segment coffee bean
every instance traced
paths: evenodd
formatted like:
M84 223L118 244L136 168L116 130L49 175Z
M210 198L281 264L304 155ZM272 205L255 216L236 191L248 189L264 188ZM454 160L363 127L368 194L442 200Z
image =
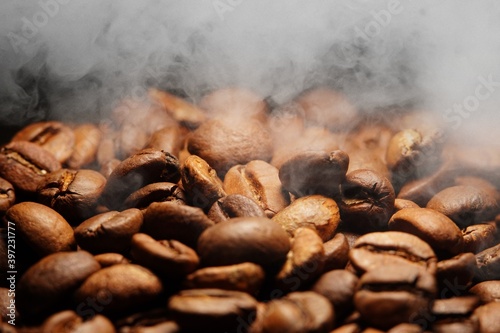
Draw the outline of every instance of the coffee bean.
M290 241L285 231L276 223L266 218L252 217L240 217L221 222L207 229L200 237L198 241L197 251L201 259L202 264L209 266L216 266L236 264L246 262L252 262L260 265L267 269L271 268L275 269L285 262L287 254L290 249Z
M13 186L11 183L4 179L0 177L0 216L3 216L8 209L15 203L16 199L15 191Z
M436 284L435 277L430 273L413 265L388 265L384 266L380 266L364 274L359 280L357 290L354 297L354 303L356 308L360 313L363 320L377 328L386 329L390 328L398 324L414 320L420 316L429 315L431 303L435 296L436 290Z
M101 168L108 162L112 160L118 160L118 155L115 146L116 133L109 131L111 130L106 130L104 133L100 143L97 149L96 155L96 159Z
M500 302L491 302L477 308L474 312L474 316L478 318L479 324L479 333L495 333L500 332L500 322L498 319L498 313L500 313Z
M65 252L55 253L42 259L32 266L24 273L19 281L16 296L16 305L20 313L28 320L36 320L68 305L72 292L77 289L86 278L100 269L100 265L89 252L81 251L77 252Z
M433 305L432 310L432 315L435 320L432 324L433 332L446 333L462 332L467 333L474 333L479 332L479 323L476 316L471 316L473 311L480 305L479 297L471 296L465 296L461 297L457 297L441 300L436 300Z
M75 141L75 137L73 131L67 126L60 122L54 121L49 121L47 122L40 122L29 125L17 133L12 139L13 142L18 141L28 141L37 144L49 152L61 163L65 162L72 154Z
M272 220L280 225L291 235L300 227L310 227L316 229L321 239L325 242L332 238L340 222L340 218L339 209L336 203L333 199L319 195L310 195L312 196L302 197L298 199L274 216Z
M361 333L361 329L359 326L359 325L352 323L353 324L349 324L343 325L331 331L330 333Z
M450 285L457 287L453 290L454 296L461 296L457 293L465 293L466 288L469 286L476 270L476 257L471 253L463 253L447 260L438 261L437 268L436 277L438 281L438 286L441 291L440 295L442 298L451 296L448 293Z
M489 181L483 178L475 176L459 176L455 178L455 185L460 186L472 186L480 189L487 192L497 200L497 203L500 199L500 194L496 187Z
M30 202L21 202L11 207L6 213L6 221L13 222L17 233L34 252L38 256L45 256L49 254L61 251L70 251L76 248L75 238L71 227L62 216L52 209L41 204Z
M452 219L459 227L464 228L470 225L490 220L495 216L498 211L499 207L495 197L488 192L472 186L452 186L438 193L428 202L427 207L436 210Z
M129 259L128 259L121 254L117 253L101 253L103 254L94 255L94 259L100 264L102 268L107 267L118 264L126 264L130 262Z
M479 297L483 303L486 303L496 301L500 301L500 280L492 280L490 281L485 281L477 284L470 288L469 292Z
M187 246L175 240L156 240L150 236L142 233L138 233L132 236L131 245L131 255L134 261L139 264L150 269L162 277L173 278L183 277L192 272L196 269L199 263L199 258L195 251Z
M47 174L37 189L38 201L52 208L62 215L69 222L77 224L93 215L100 196L106 183L106 178L96 171L83 169L77 170L61 169Z
M198 289L209 288L240 291L245 292L254 296L258 294L265 278L265 273L261 266L248 262L240 264L202 268L195 271L187 276L184 282L184 286L189 289Z
M12 317L19 318L19 314L15 306L11 305L11 300L15 295L9 286L4 288L0 286L0 322L8 322Z
M336 269L344 269L349 259L349 251L350 247L346 236L341 233L337 233L333 238L323 244L325 253L324 255L325 259L324 270L325 272Z
M27 192L34 193L46 174L61 168L60 164L52 154L39 146L33 143L25 141L12 142L0 149L0 165L3 165L0 169L0 176L4 178L12 184L17 189Z
M121 162L120 160L116 159L113 158L103 163L99 171L104 177L109 178L109 177L113 171Z
M255 201L243 195L237 194L232 194L219 199L214 203L206 215L216 223L222 222L231 218L240 217L265 217L265 212Z
M395 326L386 332L389 333L422 333L424 332L422 328L422 327L417 324L403 323L400 324Z
M419 205L418 205L412 201L404 199L397 198L395 199L394 208L395 212L396 212L405 208L419 208Z
M500 279L500 244L495 245L495 246L488 248L477 254L476 253L477 270L475 278L479 281L490 280L495 280Z
M173 202L181 205L186 203L186 197L184 192L177 184L166 182L157 182L145 186L129 195L123 204L127 208L133 208L146 209L152 202Z
M345 181L341 185L341 199L339 205L341 218L350 229L357 230L374 231L387 229L387 223L393 211L395 198L394 190L388 179L369 169L359 169L347 174Z
M67 166L72 169L78 169L95 161L98 148L102 137L102 133L96 125L90 123L87 123L76 126L73 130L75 141L71 156L66 161Z
M152 134L147 143L146 148L152 148L168 152L174 156L178 157L183 143L185 134L181 130L178 126L170 126L158 130Z
M336 150L329 153L325 151L309 151L300 153L292 157L283 164L279 170L279 177L284 189L299 197L314 194L319 194L334 198L339 196L339 186L344 180L347 170L349 162L349 156L344 152L340 150Z
M97 314L89 318L84 318L71 310L67 310L54 314L45 320L40 329L40 333L89 333L94 332L111 333L115 333L116 331L111 321L104 316Z
M196 248L198 239L204 230L214 225L214 222L207 217L200 208L193 207L185 205L180 205L173 202L161 202L159 203L153 203L148 207L144 213L144 223L143 232L159 240L171 239L179 241L192 248Z
M231 168L227 173L224 179L224 188L227 194L240 194L248 197L256 201L264 210L267 217L271 218L289 204L289 196L283 192L278 169L271 165L263 161L252 161L245 165L238 165Z
M391 180L391 173L386 164L384 158L381 158L377 152L370 149L361 149L356 147L356 148L347 150L349 157L349 167L347 173L355 171L359 169L368 169L372 170L381 176Z
M208 327L211 331L220 332L227 331L236 332L238 328L241 324L240 320L246 321L252 318L252 313L256 311L257 301L246 293L234 291L215 289L194 289L192 290L184 290L173 296L169 300L167 306L174 319L179 325L182 331L205 331ZM251 321L246 323L251 324Z
M497 228L495 222L485 223L472 225L468 227L464 230L462 230L464 241L464 252L468 252L477 253L489 247L494 246L495 242L495 236L497 233Z
M156 300L163 293L163 285L159 278L146 268L133 264L119 264L104 268L90 275L76 291L74 295L74 299L77 304L84 302L89 298L101 300L102 313L112 316L123 315L147 305Z

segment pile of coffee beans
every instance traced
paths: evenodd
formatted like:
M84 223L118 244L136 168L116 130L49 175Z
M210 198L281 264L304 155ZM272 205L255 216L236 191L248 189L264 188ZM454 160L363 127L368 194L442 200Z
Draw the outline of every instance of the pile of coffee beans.
M105 119L92 123L36 122L20 130L0 148L0 216L3 221L0 243L0 332L118 332L127 333L242 332L409 333L427 332L500 333L500 155L494 145L458 145L433 114L418 110L388 109L375 113L358 111L340 92L325 88L313 89L280 106L245 89L229 88L213 91L195 103L153 88L145 99L124 99Z

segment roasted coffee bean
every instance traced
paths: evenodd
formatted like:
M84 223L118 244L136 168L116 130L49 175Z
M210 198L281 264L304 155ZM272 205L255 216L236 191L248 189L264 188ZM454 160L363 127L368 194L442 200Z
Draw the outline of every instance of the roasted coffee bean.
M339 193L339 185L344 181L349 162L349 156L344 152L340 150L336 150L329 153L325 151L310 151L299 153L288 160L283 164L279 170L279 177L284 189L299 197L315 194L319 194L334 198L338 197Z
M182 184L188 198L188 200L192 205L208 210L214 202L226 195L226 194L223 188L223 183L217 175L216 171L209 166L208 163L201 158L195 155L191 155L183 163L180 171L181 175Z
M154 202L171 202L179 204L186 204L186 197L184 192L177 184L166 182L156 182L148 185L134 192L128 196L124 203L125 208L135 208L144 209Z
M452 186L436 194L427 204L427 208L433 209L447 216L455 222L459 227L464 228L470 225L486 221L493 219L498 212L499 207L495 197L486 191L472 186Z
M478 318L479 324L479 333L496 333L500 332L500 322L498 319L498 315L500 312L500 302L491 302L477 308L474 312L474 316Z
M474 311L481 303L480 299L476 296L470 296L466 296L456 297L445 299L439 299L435 300L432 306L432 313L436 318L438 322L444 319L450 319L458 321L465 319L469 319Z
M395 199L394 208L395 212L401 210L405 208L419 208L419 205L418 205L412 201L404 199L397 198Z
M495 246L488 248L477 254L476 253L477 270L475 278L479 281L491 280L495 280L500 279L500 244L495 245Z
M332 329L335 318L335 314L333 308L327 298L317 293L308 291L309 292L297 292L291 293L282 298L273 300L266 304L261 312L258 312L256 320L249 330L252 333L277 332L283 332L304 333L308 332L327 333Z
M339 269L330 271L320 276L320 277L311 288L311 290L325 296L330 302L335 310L336 318L343 318L354 310L353 299L354 293L355 293L358 281L358 277L352 273L348 272L349 271Z
M120 160L116 159L110 159L102 164L100 169L99 171L104 177L109 178L109 177L113 171L121 162Z
M252 319L252 315L255 311L257 306L257 301L252 297L246 293L241 292L216 289L195 289L191 290L184 290L173 296L169 300L167 306L173 318L179 325L182 331L206 331L208 327L211 331L218 332L228 331L235 332L241 324L240 320L246 321ZM245 323L251 324L251 321Z
M398 325L397 325L386 332L389 333L422 333L424 332L421 326L417 324L403 323Z
M132 264L119 264L104 268L90 275L76 291L74 295L74 299L77 304L84 302L89 298L100 300L103 314L113 315L123 315L137 309L149 304L157 299L163 293L163 285L159 278L150 271L144 267Z
M168 152L173 155L177 157L179 156L179 153L182 147L184 136L179 126L170 126L158 130L152 134L145 148L152 148Z
M350 323L352 324L347 324L337 328L330 332L331 333L361 333L361 329L359 325L354 323Z
M496 223L493 222L489 223L485 223L472 225L468 227L464 230L462 230L464 241L464 252L468 252L477 253L487 248L495 245L495 237L497 233L497 228Z
M349 259L349 251L350 247L346 236L341 233L337 233L333 238L323 244L325 253L324 255L325 259L324 270L325 272L336 269L344 269Z
M391 180L391 173L386 164L384 159L379 156L377 152L369 149L364 149L356 148L347 150L349 157L349 167L347 173L355 171L359 169L368 169L372 170L381 176Z
M246 262L252 262L269 269L279 267L284 263L290 248L290 242L287 233L276 223L266 218L252 217L240 217L221 222L207 229L200 237L198 241L197 251L201 259L202 264L209 266L216 266L236 264Z
M109 177L102 195L103 202L112 209L121 207L125 199L133 192L149 184L157 182L171 182L176 183L180 178L179 167L179 163L176 157L168 153L153 149L144 149L121 162L112 172Z
M345 181L341 185L341 199L339 204L341 220L352 230L372 231L383 230L387 229L387 223L394 209L395 194L392 186L388 179L369 169L359 169L347 174Z
M486 303L496 301L500 301L500 280L492 280L490 281L485 281L477 284L468 290L469 292L479 297L483 303Z
M199 269L188 275L183 284L188 289L198 289L209 288L240 291L245 292L254 296L258 294L265 278L265 273L261 266L248 262L226 266L208 267Z
M408 208L396 212L391 218L389 222L389 229L397 231L407 232L417 236L425 241L432 246L435 252L440 256L446 257L451 255L455 255L462 252L464 244L462 233L453 221L443 214L434 210L426 208Z
M214 203L206 215L216 223L222 222L231 218L240 217L265 217L265 212L255 201L243 195L237 194L232 194L219 199Z
M132 236L137 233L141 229L143 222L143 215L138 209L132 208L121 212L113 211L97 215L83 222L73 231L77 242L80 247L94 254L110 252L115 252L124 253L130 246Z
M324 253L323 242L315 230L305 227L300 227L294 231L293 237L291 241L291 248L286 261L281 269L275 277L277 288L283 291L295 291L301 289L307 286L319 276L323 270L324 266Z
M130 262L129 259L128 259L121 254L117 253L104 253L93 256L95 257L93 258L100 264L102 268L107 267L118 264L126 264Z
M281 183L279 179L279 172L277 168L263 161L252 161L245 165L238 165L231 168L227 173L224 179L224 188L227 194L239 194L244 195L256 201L264 210L267 217L271 218L289 204L289 197L283 191Z
M54 121L49 121L47 122L40 122L29 125L17 133L12 139L13 142L18 141L28 141L37 144L49 152L61 163L65 162L72 154L75 141L75 137L73 131L67 126L60 122Z
M46 319L40 329L40 333L92 333L96 332L105 333L115 333L116 331L111 321L107 318L99 314L94 316L85 318L71 310L66 310L55 314Z
M65 252L55 253L42 259L32 266L24 273L19 281L16 296L16 306L20 313L28 320L41 318L40 316L49 314L68 305L71 300L70 298L73 291L76 290L85 279L100 269L100 265L89 252L81 251L77 252Z
M228 170L235 165L241 164L245 164L253 160L271 161L273 147L270 134L263 124L257 121L249 121L246 119L237 121L214 119L205 122L187 137L187 147L190 153L199 156L205 160L211 167L215 169L220 177L224 177Z
M52 208L62 215L67 220L71 223L78 223L88 218L94 214L100 196L106 183L106 178L97 171L81 169L79 170L61 169L46 175L44 179L40 184L37 190L38 198L39 202Z
M480 189L487 192L492 196L499 202L500 198L500 193L495 186L489 181L483 178L475 176L459 176L455 178L455 185L460 186L472 186Z
M26 141L12 142L0 149L0 164L3 168L0 168L0 176L4 178L12 184L17 189L27 192L34 193L46 174L60 169L61 165L51 153L37 145Z
M319 195L310 195L312 196L302 197L294 201L287 207L274 216L272 220L280 225L291 235L300 227L310 227L315 229L323 241L326 242L332 238L340 222L340 218L339 209L336 203L333 199Z
M91 164L96 158L97 151L102 137L102 133L98 127L93 124L87 123L76 126L73 130L75 141L71 156L66 161L67 166L72 169L79 169L83 166Z
M119 332L122 333L179 333L180 331L178 324L173 321L165 321L163 322L157 323L149 325L137 325L131 328L127 327L122 327Z
M173 202L162 202L160 203L153 203L148 207L144 213L144 223L143 232L158 240L172 239L177 240L192 248L196 248L198 239L204 230L214 225L214 222L207 217L200 208L193 207L185 205L180 205Z
M440 297L443 298L453 296L459 296L464 293L472 281L476 268L476 257L471 253L462 253L450 259L441 261L438 262L436 276L440 292ZM456 286L455 290L451 290L450 291L450 286ZM448 293L451 291L452 294Z
M6 213L6 220L9 227L14 227L17 233L34 252L38 256L42 257L55 252L64 251L70 251L76 248L75 240L72 228L62 216L52 209L44 205L32 202L21 202L11 207Z
M433 250L428 244L416 236L407 233L392 231L387 232L379 232L366 234L358 238L349 253L350 261L356 270L360 273L368 272L378 267L384 267L388 264L403 265L407 265L411 264L428 271L433 275L436 269L437 260Z
M0 216L3 216L6 211L15 203L16 199L15 191L13 186L11 183L4 179L0 177Z
M115 141L116 133L105 133L98 147L96 154L96 159L101 168L102 169L105 164L112 160L118 160L117 154L114 141Z
M15 302L13 306L14 299L15 295L15 290L11 290L9 285L9 287L0 287L0 322L7 322L11 320L19 317L19 314L15 306Z
M131 244L131 255L134 261L139 264L150 269L161 277L174 278L178 278L183 277L192 272L196 269L199 263L199 258L195 251L187 246L175 240L156 240L150 236L142 233L137 233L132 237Z
M354 298L354 303L356 308L360 313L364 321L375 327L383 329L388 329L398 324L406 322L407 323L421 316L429 315L431 303L435 296L436 290L436 282L435 278L432 274L413 265L388 265L384 266L380 266L366 273L360 278Z

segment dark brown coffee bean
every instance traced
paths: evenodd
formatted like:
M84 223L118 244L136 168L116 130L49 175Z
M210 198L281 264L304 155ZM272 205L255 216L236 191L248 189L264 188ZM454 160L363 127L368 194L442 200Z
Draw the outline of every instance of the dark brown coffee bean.
M40 122L29 125L17 133L12 139L12 141L28 141L36 144L48 151L61 163L65 162L72 154L75 141L75 137L73 131L67 126L60 122L54 121L50 121L46 122Z
M336 269L344 269L349 259L349 251L350 247L346 236L341 233L337 233L332 239L328 241L323 244L325 253L325 259L324 272Z
M274 216L272 220L280 225L291 235L300 227L310 227L315 229L323 241L326 242L332 238L340 222L340 218L339 209L336 203L333 199L319 195L310 195L312 196L302 197L294 201L287 207Z
M315 283L312 287L311 290L320 294L327 298L335 309L336 318L343 318L354 310L353 298L358 282L358 277L352 273L345 270L332 270L322 275Z
M475 278L480 281L491 280L495 280L500 279L500 244L495 245L495 246L488 248L477 254L476 253L477 270Z
M255 201L243 195L237 194L232 194L219 199L214 203L206 215L216 223L222 222L231 218L240 217L265 217L265 212Z
M404 322L408 323L420 316L429 315L431 303L435 296L436 290L436 281L434 276L430 273L413 265L387 265L385 266L380 266L368 272L361 277L358 283L358 289L354 297L354 303L356 308L360 313L364 321L373 326L378 328L387 329Z
M101 253L112 252L122 253L129 249L132 237L135 234L141 229L143 222L143 215L138 209L132 208L121 212L113 211L97 215L83 222L76 228L74 232L77 243L83 249L95 254Z
M139 264L150 269L162 277L173 278L178 278L183 277L192 272L196 269L199 263L199 258L195 251L187 246L175 240L156 240L147 234L137 233L132 237L131 246L131 255L134 261Z
M100 269L100 265L89 252L82 251L76 252L65 252L55 253L42 259L28 269L22 276L18 283L16 295L16 304L20 312L27 320L32 319L36 319L40 316L52 313L63 307L68 305L72 292L77 289L84 280L89 276ZM30 318L32 316L37 318Z
M18 190L34 193L46 174L57 170L61 168L60 164L51 153L37 145L26 141L12 142L0 149L0 165L3 165L0 169L0 176L4 178L15 186Z
M217 175L216 171L209 166L208 163L201 158L195 155L191 155L183 163L180 171L183 187L190 203L195 206L208 210L215 201L225 196L226 194L223 188L223 184Z
M244 322L252 318L252 314L256 311L257 301L252 297L246 293L241 292L216 289L194 289L192 290L184 290L173 296L169 300L167 306L174 319L179 325L183 331L205 331L208 327L211 331L218 332L228 331L235 332L239 328L241 318ZM248 325L252 323L249 320Z
M283 164L279 170L279 177L284 189L299 197L315 194L319 194L334 198L338 197L339 193L339 185L344 181L349 162L349 156L344 152L340 150L336 150L329 153L325 151L309 151L300 153L292 157Z
M126 258L121 254L117 253L101 253L103 254L94 255L94 259L100 264L102 268L107 267L118 264L126 264L130 262L130 260Z
M72 228L62 216L52 209L41 204L30 202L23 202L13 206L6 212L6 216L9 226L14 227L17 233L36 254L38 256L45 256L49 254L61 251L70 251L76 248L75 240Z
M244 195L256 201L264 210L267 217L271 218L289 204L289 197L283 192L278 169L271 165L263 161L256 160L250 162L246 165L238 165L231 168L227 173L224 179L224 188L227 194L239 194Z
M123 204L124 200L133 192L149 184L157 182L171 182L176 183L180 178L179 167L179 163L176 157L168 153L153 149L145 149L128 158L119 164L112 172L109 177L102 195L103 202L111 208L120 208Z
M110 333L115 333L116 331L111 321L107 318L99 314L91 317L85 318L71 310L65 310L51 316L45 320L40 329L40 333L91 333L95 332Z
M158 130L152 134L145 148L152 148L168 152L175 156L179 157L179 153L182 147L184 136L179 126L170 126Z
M102 133L98 127L93 124L87 123L76 126L73 130L75 141L71 156L66 161L67 167L74 169L78 169L95 161L98 148L102 137Z
M94 214L100 196L106 183L106 178L97 171L80 169L81 170L60 169L60 170L47 174L44 179L40 184L37 191L38 195L38 201L52 208L62 215L67 220L72 223L78 223L88 218Z
M287 254L290 249L290 242L287 233L282 229L280 225L266 218L252 217L240 217L221 222L207 229L199 238L197 249L201 259L202 263L208 266L215 266L228 265L246 262L252 262L260 265L266 268L274 268L278 267L285 262Z
M156 182L148 185L134 192L128 196L124 203L125 208L135 208L144 209L154 202L171 202L179 204L186 204L186 197L184 192L177 184L166 182Z
M496 301L500 301L500 280L492 280L490 281L485 281L477 284L468 290L469 292L479 297L483 303L486 303Z
M193 207L185 205L180 205L173 202L163 202L159 203L153 203L148 207L144 213L144 223L143 232L158 240L170 239L177 240L186 245L192 248L196 248L198 239L204 230L214 225L214 222L207 217L200 208Z
M189 289L197 289L209 288L240 291L253 295L257 295L264 281L265 273L261 266L246 261L245 263L225 266L209 267L199 269L188 275L184 282L184 286Z
M363 273L379 267L384 267L388 264L392 264L407 265L412 264L418 267L426 270L433 274L435 273L436 269L437 260L433 250L428 244L416 236L407 233L392 231L387 232L379 232L366 234L358 238L353 247L349 252L350 262L358 272Z
M488 192L472 186L452 186L438 193L428 202L427 207L438 211L452 219L459 227L464 228L470 225L490 220L497 214L499 207L495 197Z
M447 260L438 261L436 276L440 292L440 297L443 298L453 296L459 296L465 293L473 278L476 268L476 257L471 253L463 253ZM452 286L454 290L450 290Z
M13 186L11 183L4 179L0 177L0 216L3 216L6 211L15 203L16 199L15 191Z
M205 160L209 165L215 169L220 177L224 177L228 170L235 165L241 164L245 164L253 160L271 161L273 147L270 134L263 124L257 121L249 121L246 119L233 122L214 119L205 122L187 137L187 147L190 153L199 156Z
M283 291L296 291L307 286L319 276L323 270L324 266L324 253L323 242L315 230L305 227L300 227L294 231L294 236L291 241L291 248L286 261L278 273L275 278L277 288Z
M370 231L383 230L387 228L387 223L394 209L395 194L392 186L388 179L369 169L359 169L347 174L345 181L341 185L341 199L339 205L342 220L350 228L354 230L361 230Z
M477 308L474 312L474 316L478 318L479 324L479 333L495 333L500 332L500 322L498 319L498 313L500 313L500 302L491 302Z
M163 285L159 278L150 271L144 267L132 264L119 264L101 269L88 277L75 292L74 297L76 303L85 302L88 298L101 300L102 313L110 315L123 315L131 311L139 309L144 306L149 304L158 298L163 292Z
M391 218L389 222L389 229L396 231L408 232L421 238L433 247L438 256L445 256L455 255L463 251L463 237L460 230L453 221L443 214L434 210L426 208L408 208L396 212Z
M457 332L470 333L479 333L479 323L476 316L471 316L473 312L480 304L479 298L472 296L464 296L441 300L437 300L433 303L432 310L432 318L435 320L432 324L433 332L442 333L453 333Z
M495 237L497 233L497 225L493 222L485 223L472 225L468 227L464 230L462 230L464 241L464 252L468 252L477 253L482 251L487 248L495 245Z

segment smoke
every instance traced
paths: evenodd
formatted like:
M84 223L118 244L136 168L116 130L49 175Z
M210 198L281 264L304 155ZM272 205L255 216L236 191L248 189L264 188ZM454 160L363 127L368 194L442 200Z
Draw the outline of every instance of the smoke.
M494 0L478 2L462 1L406 1L402 0L352 1L315 0L311 1L217 0L159 1L41 0L3 0L0 5L0 124L18 126L40 119L91 120L105 116L116 102L129 94L141 99L150 85L174 91L194 101L210 90L233 85L249 88L281 104L312 86L328 85L342 91L365 113L394 106L418 107L433 110L444 123L458 132L468 128L474 132L499 122L497 109L500 87L500 63L498 59L500 48L500 4Z

